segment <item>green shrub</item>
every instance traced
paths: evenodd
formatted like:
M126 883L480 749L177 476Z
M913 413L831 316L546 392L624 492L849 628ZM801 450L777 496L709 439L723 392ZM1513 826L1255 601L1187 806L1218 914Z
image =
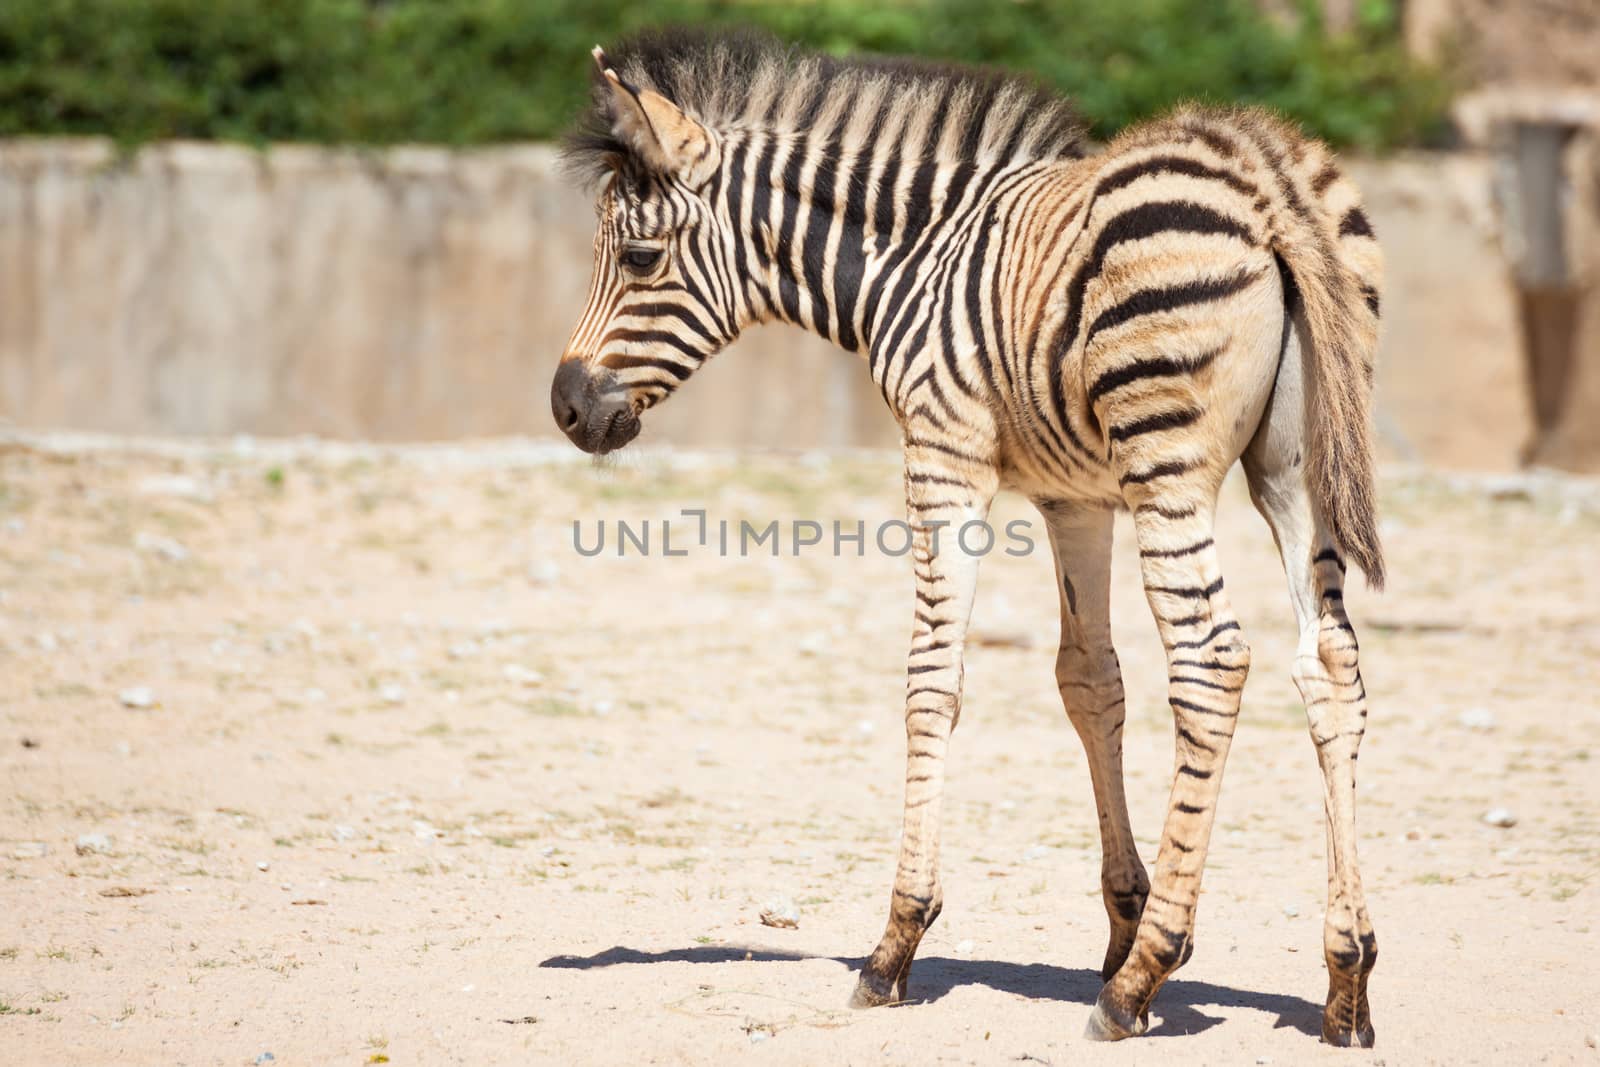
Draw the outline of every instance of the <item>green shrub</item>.
M160 138L379 144L413 141L464 145L553 137L567 125L587 89L588 48L653 23L754 24L824 50L908 53L1029 70L1074 97L1098 137L1187 98L1268 104L1336 144L1375 149L1426 141L1441 128L1446 82L1408 59L1397 39L1391 0L1366 0L1359 30L1345 37L1327 37L1309 15L1291 28L1266 20L1249 0L910 0L875 4L857 0L659 0L648 5L614 0L6 0L0 4L0 134L108 134L127 144Z

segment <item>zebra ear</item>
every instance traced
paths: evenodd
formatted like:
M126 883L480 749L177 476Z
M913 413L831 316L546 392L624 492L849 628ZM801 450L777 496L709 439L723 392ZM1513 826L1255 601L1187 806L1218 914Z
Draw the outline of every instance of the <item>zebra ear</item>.
M660 94L648 89L639 89L622 79L611 66L602 49L597 45L592 52L603 81L613 133L649 167L660 174L673 176L695 189L710 178L720 161L720 150L715 135Z

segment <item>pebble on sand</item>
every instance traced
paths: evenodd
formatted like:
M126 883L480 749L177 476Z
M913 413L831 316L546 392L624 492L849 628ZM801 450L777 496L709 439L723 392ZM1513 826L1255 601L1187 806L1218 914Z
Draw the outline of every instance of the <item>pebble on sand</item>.
M10 854L12 859L21 860L43 858L48 854L48 846L42 842L24 842L13 847Z
M545 679L540 672L515 663L508 663L503 666L502 671L504 677L508 682L519 685L532 687L542 685Z
M107 835L99 833L83 834L76 839L75 850L79 856L96 855L110 855L114 847L112 839Z
M148 686L135 686L121 690L118 695L118 699L125 707L142 710L153 708L159 702L152 688Z
M208 486L197 478L185 475L156 475L145 478L138 484L137 489L142 495L175 497L201 503L211 503L214 499L214 494Z
M384 702L391 705L399 705L405 702L406 696L406 691L404 687L396 683L387 683L380 688L379 695Z
M141 532L136 535L134 543L137 550L160 557L170 562L181 563L189 559L190 553L182 543L171 537L147 532Z
M766 926L784 929L796 929L798 925L799 913L797 905L789 898L779 897L768 901L763 907L759 915L760 922Z
M1482 821L1487 825L1500 828L1509 828L1515 826L1518 820L1514 813L1503 807L1497 807L1491 809L1483 814Z

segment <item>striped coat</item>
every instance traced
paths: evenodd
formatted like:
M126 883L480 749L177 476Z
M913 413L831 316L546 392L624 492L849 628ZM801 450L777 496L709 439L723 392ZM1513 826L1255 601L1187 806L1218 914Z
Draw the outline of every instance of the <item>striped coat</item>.
M1211 531L1218 486L1237 461L1279 544L1302 637L1294 665L1327 788L1330 878L1324 1039L1337 1044L1372 1044L1366 985L1377 952L1355 860L1354 765L1367 711L1354 636L1342 604L1347 559L1382 584L1370 442L1370 403L1382 260L1356 191L1324 147L1261 111L1188 108L1132 129L1091 157L1064 102L1016 78L895 61L840 61L797 54L763 38L668 35L636 39L611 58L598 49L595 104L567 146L571 169L599 187L594 282L551 389L555 422L582 449L608 452L634 439L646 414L751 323L788 321L860 354L903 430L916 589L906 702L908 761L904 832L886 931L862 971L853 1002L864 1007L906 998L915 947L943 904L937 866L944 758L960 712L963 649L978 560L930 536L938 526L982 519L999 487L1027 494L1045 516L1056 561L1062 624L1056 672L1066 712L1086 747L1102 829L1102 888L1111 928L1102 989L1088 1035L1111 1040L1142 1032L1157 989L1189 956L1204 855L1251 655L1228 601ZM1107 621L1111 514L1132 511L1147 595L1166 649L1177 745L1173 791L1152 878L1134 847L1121 775L1122 685Z

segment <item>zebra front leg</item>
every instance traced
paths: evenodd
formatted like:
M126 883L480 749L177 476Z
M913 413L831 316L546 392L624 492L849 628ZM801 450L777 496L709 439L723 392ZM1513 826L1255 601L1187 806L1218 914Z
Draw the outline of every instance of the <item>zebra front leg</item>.
M940 813L948 742L960 715L964 642L976 587L978 555L963 551L961 529L965 523L984 520L997 483L991 471L974 475L952 470L936 456L908 447L906 480L916 587L915 619L909 659L906 709L907 762L903 825L898 862L885 932L863 968L850 1006L869 1007L905 1000L912 961L921 939L942 908L942 891L939 881Z
M1251 655L1225 595L1213 539L1210 503L1177 497L1145 500L1136 506L1134 517L1146 592L1167 654L1170 702L1175 721L1177 767L1150 890L1130 954L1101 991L1085 1032L1093 1040L1116 1040L1143 1032L1149 1006L1163 983L1192 953L1195 910L1225 764Z
M1111 511L1066 504L1042 503L1040 509L1045 518L1055 558L1061 614L1061 630L1055 676L1067 714L1085 748L1097 808L1103 858L1100 884L1111 930L1101 974L1106 981L1121 967L1132 947L1150 884L1134 840L1125 797L1122 762L1125 701L1118 659L1110 640L1109 589L1113 518Z

